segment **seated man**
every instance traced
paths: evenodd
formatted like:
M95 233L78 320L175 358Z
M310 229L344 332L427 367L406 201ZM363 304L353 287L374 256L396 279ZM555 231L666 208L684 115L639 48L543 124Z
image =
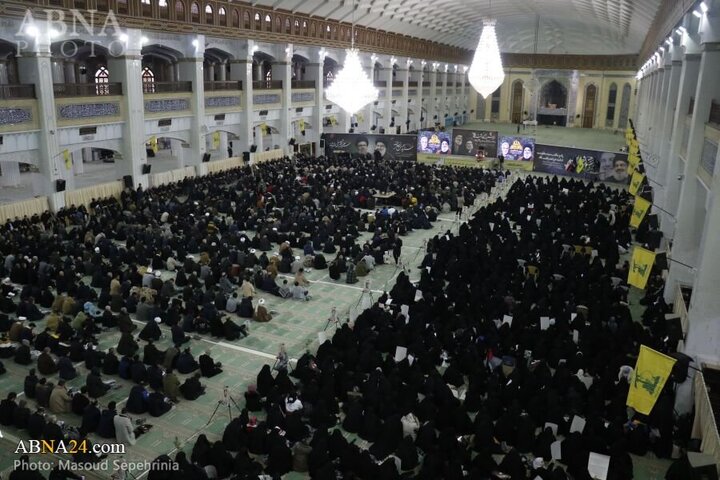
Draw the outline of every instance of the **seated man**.
M87 386L82 386L79 392L72 396L71 410L75 415L81 416L84 414L85 410L90 403L90 400L87 395Z
M190 400L194 400L196 399L205 392L205 388L200 382L200 373L197 373L187 379L180 387L180 391L185 399Z
M49 403L49 408L52 413L69 413L71 410L71 404L72 400L65 386L65 381L61 379L51 392Z
M260 299L257 307L254 313L253 319L258 322L265 323L271 321L272 317L265 306L265 299Z
M25 338L15 352L14 362L23 365L28 365L32 363L31 350L29 341Z
M86 377L86 385L89 397L94 398L98 398L106 394L110 387L102 381L99 371L97 369L93 369Z
M37 359L37 369L40 374L45 375L51 375L57 372L58 368L56 363L50 352L50 350L47 346Z
M71 361L67 356L64 355L59 357L57 364L58 372L60 378L64 380L71 380L77 376L77 371Z
M210 355L210 351L208 349L204 354L199 357L199 362L200 370L202 375L209 378L221 373L222 373L221 364L220 362L215 362Z
M161 392L155 391L149 394L147 402L148 406L148 413L154 417L158 417L168 412L172 408L172 404L168 402L165 396Z
M149 394L143 383L141 383L132 387L126 404L127 411L136 414L142 414L147 412L148 408L148 400Z
M192 355L189 348L187 348L179 354L176 363L176 367L179 373L184 374L188 374L198 369L199 365Z

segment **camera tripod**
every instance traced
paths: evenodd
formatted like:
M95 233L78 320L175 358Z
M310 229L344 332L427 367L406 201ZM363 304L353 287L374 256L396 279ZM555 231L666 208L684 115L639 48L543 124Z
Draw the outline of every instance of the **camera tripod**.
M366 279L365 284L360 297L355 305L356 310L361 304L364 305L364 309L372 306L375 301L372 291L370 289L370 281ZM364 303L369 299L369 303Z
M340 326L340 321L337 315L337 312L336 307L332 307L331 312L331 314L327 321L323 331L326 331L328 327L329 327L331 323L335 324L336 328Z
M216 406L208 421L205 426L207 426L211 423L221 406L225 407L226 406L228 410L229 421L233 420L231 408L233 403L240 413L242 410L237 403L234 398L230 395L228 386L223 386L223 398L218 401Z

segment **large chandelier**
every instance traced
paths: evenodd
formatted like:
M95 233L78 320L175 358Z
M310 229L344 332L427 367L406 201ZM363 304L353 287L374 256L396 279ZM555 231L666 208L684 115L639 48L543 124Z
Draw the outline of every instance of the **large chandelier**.
M343 67L336 76L332 84L327 88L326 93L328 99L336 104L351 115L355 114L359 110L366 105L377 100L379 96L379 92L364 70L361 63L358 50L352 47L348 49Z
M363 69L359 56L359 51L353 47L355 38L354 25L355 2L353 0L353 14L351 32L351 48L346 51L345 64L326 91L326 97L352 116L366 105L377 100L379 96L379 92L372 81Z
M487 98L503 83L505 76L495 30L495 19L483 19L483 28L476 51L474 55L473 61L468 72L468 81L473 87L483 98Z

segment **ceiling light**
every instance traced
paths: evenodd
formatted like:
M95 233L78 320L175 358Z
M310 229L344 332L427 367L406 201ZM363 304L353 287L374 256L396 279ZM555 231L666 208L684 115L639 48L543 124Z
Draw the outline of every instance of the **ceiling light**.
M708 7L705 3L704 1L701 1L699 6L703 13L707 13L708 9Z
M660 46L658 50L661 52L664 52L665 51L664 47Z
M672 45L672 42L671 37L668 37L665 42L668 46Z
M495 30L495 20L491 19L483 19L483 28L473 60L468 73L468 78L469 82L477 92L485 98L487 98L503 83L505 76Z
M692 11L693 15L697 17L698 18L702 18L702 13L698 10L696 9Z

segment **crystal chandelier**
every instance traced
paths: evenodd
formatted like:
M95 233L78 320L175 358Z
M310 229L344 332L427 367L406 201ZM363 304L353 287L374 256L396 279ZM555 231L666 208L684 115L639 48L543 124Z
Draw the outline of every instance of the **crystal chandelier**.
M495 19L483 19L483 28L475 54L470 68L468 72L468 81L479 94L484 98L488 98L503 82L505 76L495 30Z
M336 76L332 84L327 88L326 93L327 98L351 115L355 114L358 111L364 106L377 100L379 96L379 92L363 68L359 56L358 50L354 48L354 42L355 38L354 29L354 22L355 2L353 2L353 21L351 29L351 48L346 51L346 57L343 67Z

